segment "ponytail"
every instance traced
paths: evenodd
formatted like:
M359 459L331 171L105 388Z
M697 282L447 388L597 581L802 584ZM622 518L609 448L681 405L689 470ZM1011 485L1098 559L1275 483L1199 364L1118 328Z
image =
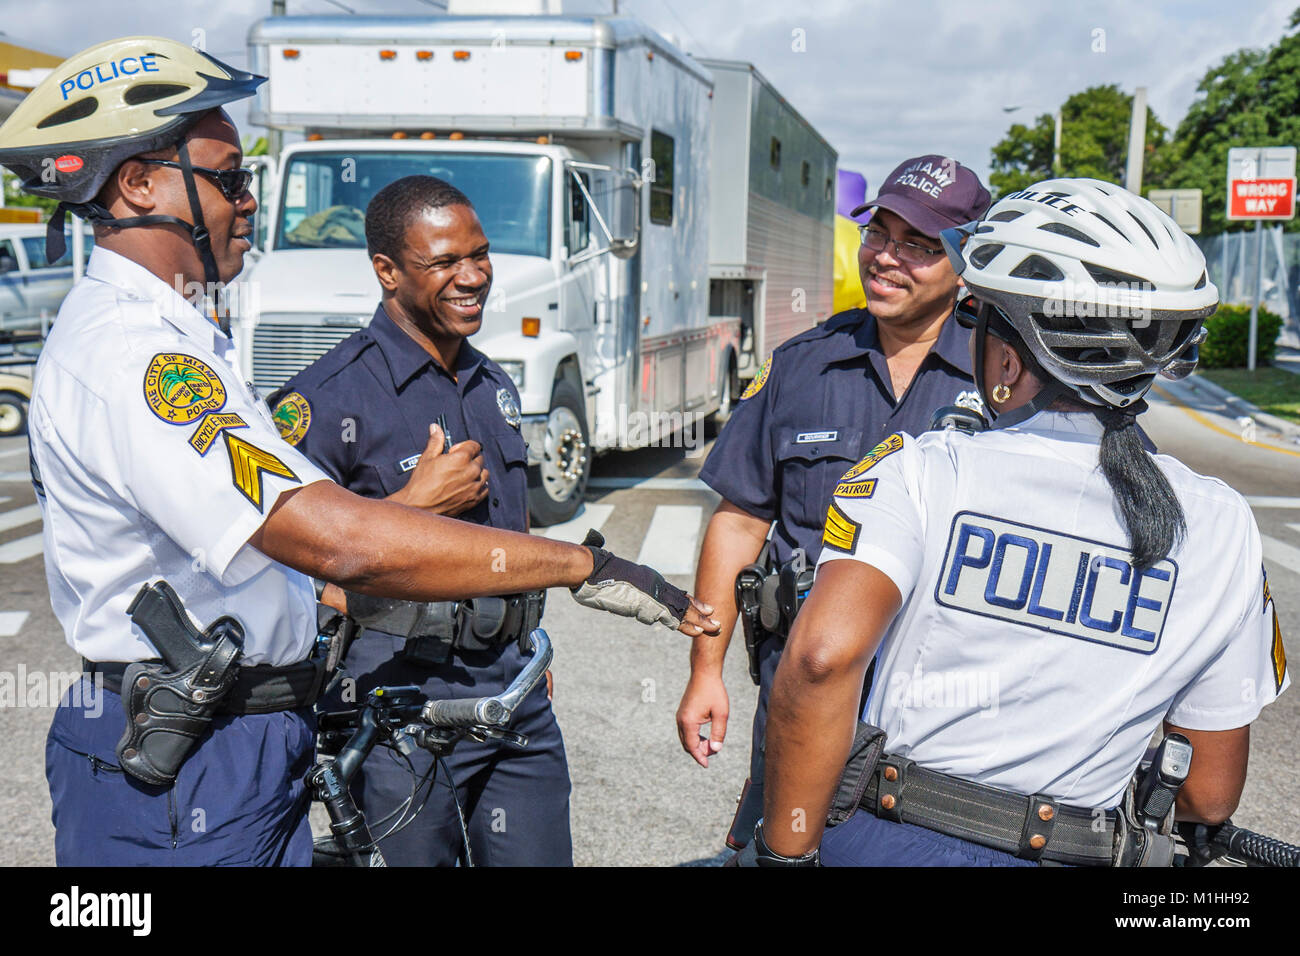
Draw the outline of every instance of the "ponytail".
M1185 536L1186 524L1184 512L1165 475L1145 449L1137 432L1135 416L1112 408L1095 411L1104 428L1099 451L1100 467L1116 498L1129 538L1133 566L1139 571L1145 571L1166 557Z

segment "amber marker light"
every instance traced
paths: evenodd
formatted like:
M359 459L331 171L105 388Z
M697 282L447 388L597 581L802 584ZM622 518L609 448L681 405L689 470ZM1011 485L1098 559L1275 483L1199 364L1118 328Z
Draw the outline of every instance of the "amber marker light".
M397 54L395 50L387 49L379 50L379 56L382 61L391 61L396 59Z
M416 51L416 61L425 62L433 60L433 51L429 50L420 50Z
M574 62L582 60L583 54L581 50L569 50L565 52L565 57L566 61Z
M403 131L397 131L391 134L391 138L395 140L399 140L408 138L408 134Z
M521 330L523 335L529 337L537 337L540 333L540 318L536 317L522 317Z
M431 140L436 139L436 134L430 131L425 131L420 134L420 140Z
M295 48L284 48L282 51L282 55L284 59L290 59L288 60L298 59L300 55L300 51Z
M466 50L455 50L453 53L453 59L456 61L468 61L470 57L470 51Z

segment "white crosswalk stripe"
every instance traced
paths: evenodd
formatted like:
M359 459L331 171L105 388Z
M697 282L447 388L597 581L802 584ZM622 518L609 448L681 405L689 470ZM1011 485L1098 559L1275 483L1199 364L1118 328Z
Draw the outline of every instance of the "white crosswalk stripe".
M0 546L0 564L11 564L19 562L43 553L43 534L34 534L5 544Z
M0 532L11 530L41 519L40 506L34 504L0 513Z
M694 570L696 561L696 550L703 510L699 505L658 505L644 537L637 561L642 564L647 564L664 574L689 574Z
M0 613L0 637L12 637L18 634L29 615L29 611L5 611Z
M0 545L0 564L13 564L41 554L43 550L43 533L38 532ZM0 533L12 530L41 521L40 505L32 504L0 513ZM0 502L10 501L8 497L0 498Z
M614 510L615 505L596 503L586 503L574 518L566 522L535 531L534 533L553 539L574 543L581 542L590 528L599 532Z
M1282 566L1295 574L1300 575L1300 549L1268 536L1261 535L1264 557Z

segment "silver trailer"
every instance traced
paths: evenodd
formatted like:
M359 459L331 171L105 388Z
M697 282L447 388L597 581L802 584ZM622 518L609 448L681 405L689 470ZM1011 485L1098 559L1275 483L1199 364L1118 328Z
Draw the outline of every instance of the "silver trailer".
M834 199L837 153L750 63L701 58L713 77L713 158L710 180L710 312L714 317L735 316L741 324L738 378L751 379L764 358L785 340L828 318L832 312L833 283Z

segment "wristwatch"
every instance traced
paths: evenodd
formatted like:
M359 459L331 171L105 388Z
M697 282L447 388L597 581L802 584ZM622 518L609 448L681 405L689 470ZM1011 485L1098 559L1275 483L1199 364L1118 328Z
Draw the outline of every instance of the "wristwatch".
M764 840L762 830L763 821L761 818L755 826L752 844L755 850L756 864L761 867L820 867L819 848L815 846L810 852L798 857L789 857L783 856L770 849Z

